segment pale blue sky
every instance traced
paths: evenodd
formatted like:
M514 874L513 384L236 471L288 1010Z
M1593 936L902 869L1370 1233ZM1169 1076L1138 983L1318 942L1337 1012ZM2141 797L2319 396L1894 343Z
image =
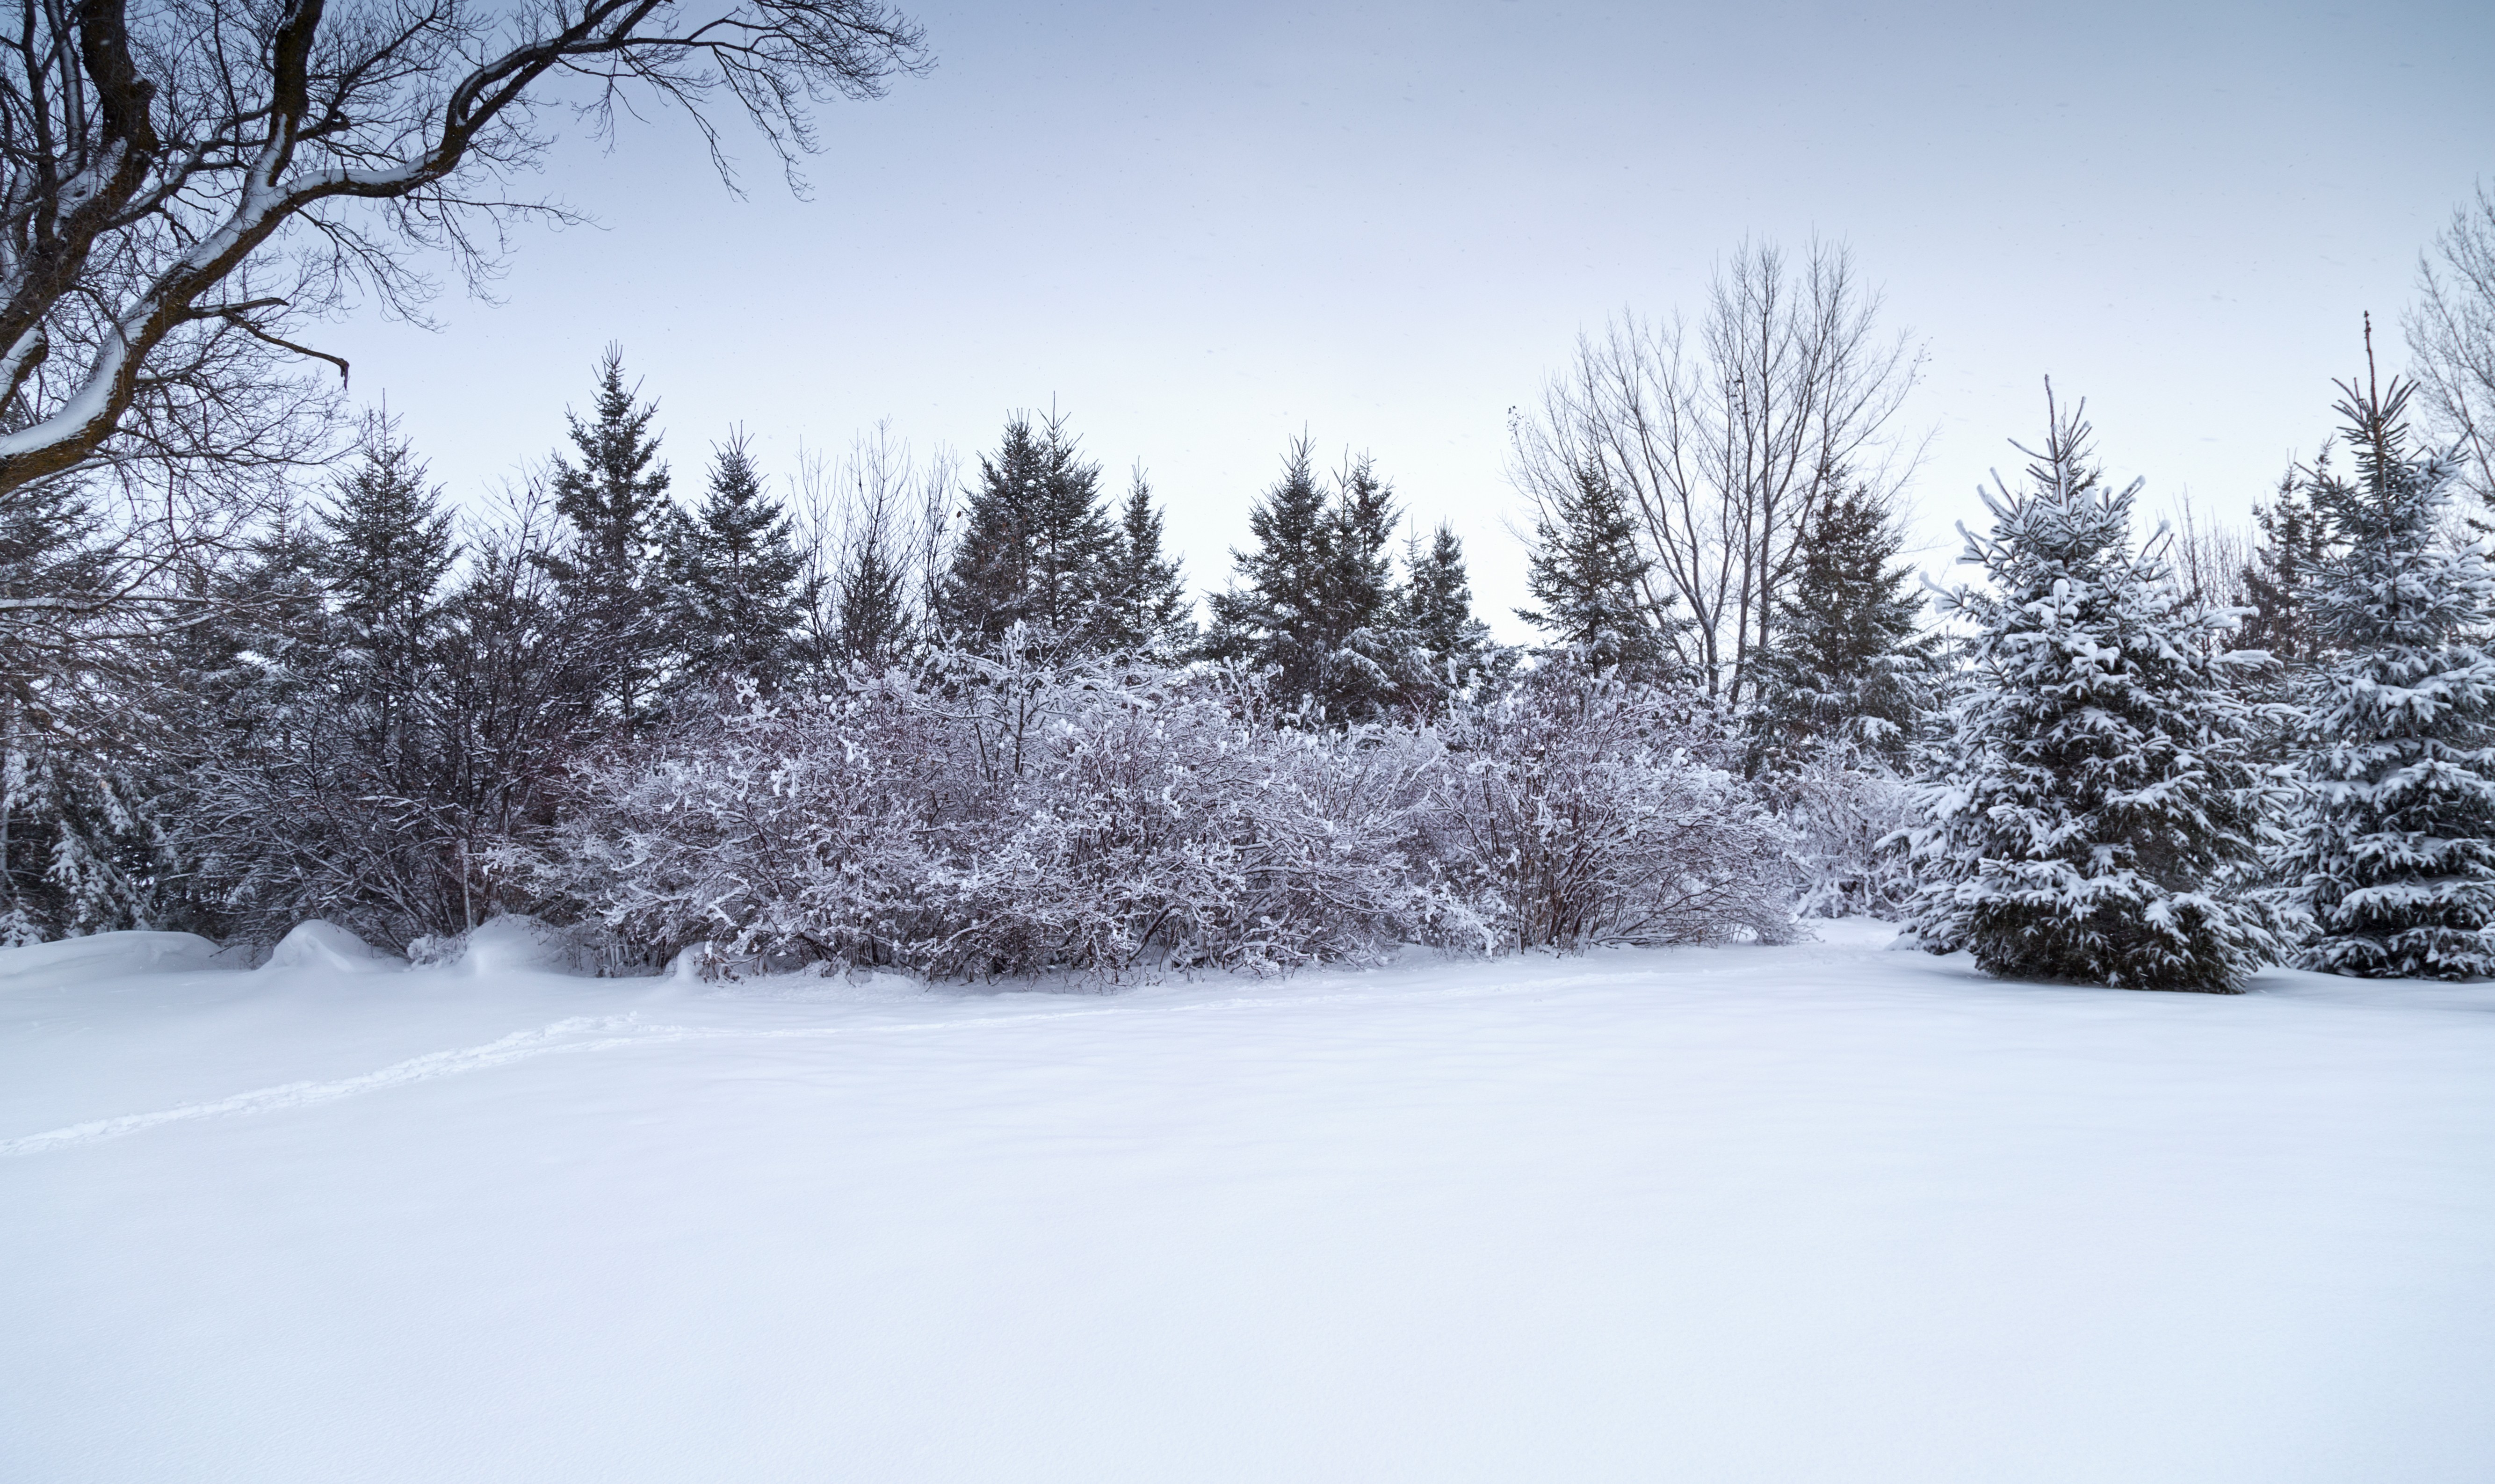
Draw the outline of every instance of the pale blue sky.
M2358 313L2394 326L2422 246L2478 176L2495 177L2495 7L2484 4L1980 6L1448 4L1240 8L929 3L916 4L939 65L880 102L827 108L811 201L792 201L756 149L739 201L711 179L689 131L661 116L603 157L586 138L559 145L546 182L601 227L519 233L500 307L446 298L439 335L358 318L323 342L354 358L357 393L386 396L442 479L464 496L552 448L610 338L658 398L681 493L694 489L711 442L741 420L773 472L884 417L917 444L990 445L1008 408L1060 404L1112 478L1145 461L1198 589L1223 582L1248 505L1303 426L1325 451L1369 448L1419 518L1451 517L1468 540L1480 605L1496 617L1522 599L1523 554L1505 533L1504 417L1611 312L1697 309L1711 264L1742 238L1839 237L1930 354L1909 418L1934 435L1913 491L1935 566L1956 552L1948 524L1977 510L1971 488L2041 423L2041 376L2088 400L2110 472L2234 516L2328 430L2329 381L2359 363Z

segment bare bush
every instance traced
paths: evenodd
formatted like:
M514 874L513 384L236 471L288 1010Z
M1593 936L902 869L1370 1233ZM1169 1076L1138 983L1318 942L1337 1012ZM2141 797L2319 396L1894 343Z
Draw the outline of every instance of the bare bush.
M1436 753L1427 745L1389 746L1263 727L1216 681L1159 671L1032 666L1011 653L919 676L886 670L833 697L736 703L647 749L611 757L584 772L574 811L539 877L616 936L661 957L702 943L731 958L887 966L946 977L1065 971L1108 978L1201 966L1263 971L1367 957L1405 941L1463 936L1468 918L1412 864L1412 810Z
M1459 709L1445 727L1450 755L1432 800L1427 826L1447 880L1484 920L1498 946L1513 948L1784 941L1792 932L1790 836L1734 773L1719 765L1696 697L1561 671Z
M1818 753L1792 769L1761 778L1770 802L1793 836L1792 858L1800 882L1794 908L1798 915L1818 917L1869 916L1891 918L1903 911L1914 890L1913 873L1902 851L1888 848L1887 843L1917 820L1902 779L1881 759L1853 749L1833 748Z

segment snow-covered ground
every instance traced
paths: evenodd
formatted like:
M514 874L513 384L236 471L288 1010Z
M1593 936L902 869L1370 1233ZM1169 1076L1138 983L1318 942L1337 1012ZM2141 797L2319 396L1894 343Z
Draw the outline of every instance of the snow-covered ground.
M2365 983L2276 973L2234 1000L2001 984L1841 924L1819 945L1541 958L1168 985L1102 996L782 979L732 985L564 977L487 951L479 964L409 973L311 943L256 973L221 967L179 939L0 954L0 1477L13 1481L1027 1480L2467 1481L2495 1475L2495 988Z

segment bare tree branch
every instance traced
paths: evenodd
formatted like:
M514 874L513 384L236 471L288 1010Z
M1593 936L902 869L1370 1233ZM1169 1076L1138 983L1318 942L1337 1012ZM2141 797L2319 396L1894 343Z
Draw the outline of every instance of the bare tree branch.
M2481 183L2438 235L2431 254L2419 257L2418 300L2405 318L2406 336L2429 418L2439 436L2453 444L2467 482L2484 503L2495 505L2495 192Z
M1819 511L1844 486L1861 483L1886 498L1899 487L1915 460L1895 445L1897 416L1920 371L1921 352L1906 336L1886 337L1877 330L1878 297L1859 282L1845 248L1814 241L1798 266L1774 247L1745 244L1718 270L1695 336L1682 321L1648 322L1626 313L1598 337L1581 336L1574 362L1547 385L1538 415L1514 421L1511 479L1541 509L1570 490L1582 470L1600 469L1628 496L1642 521L1649 569L1647 598L1660 621L1676 603L1694 622L1672 640L1709 693L1738 699L1755 655L1771 641L1778 598L1794 574Z
M345 363L308 349L287 322L336 310L356 288L409 312L433 291L411 263L419 250L447 251L475 282L493 268L476 229L552 204L510 200L494 184L539 162L549 140L534 121L565 98L601 133L634 92L684 107L724 174L730 168L708 104L723 91L787 166L818 145L810 108L830 99L878 97L891 77L928 67L919 28L880 0L719 0L690 9L674 0L15 0L0 56L0 402L16 413L0 432L0 498L34 481L170 452L193 457L254 457L240 435L269 428L267 387L300 356ZM201 436L187 448L161 436L175 426Z

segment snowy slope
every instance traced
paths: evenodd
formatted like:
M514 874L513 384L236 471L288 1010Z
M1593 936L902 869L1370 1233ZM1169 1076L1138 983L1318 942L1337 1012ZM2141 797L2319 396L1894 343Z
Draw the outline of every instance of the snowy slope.
M2269 974L2237 1000L2006 985L1861 934L1823 945L1542 958L1084 994L917 989L902 983L595 981L512 967L389 971L320 943L251 974L176 953L0 980L0 1480L1083 1480L2453 1481L2495 1473L2495 991Z

